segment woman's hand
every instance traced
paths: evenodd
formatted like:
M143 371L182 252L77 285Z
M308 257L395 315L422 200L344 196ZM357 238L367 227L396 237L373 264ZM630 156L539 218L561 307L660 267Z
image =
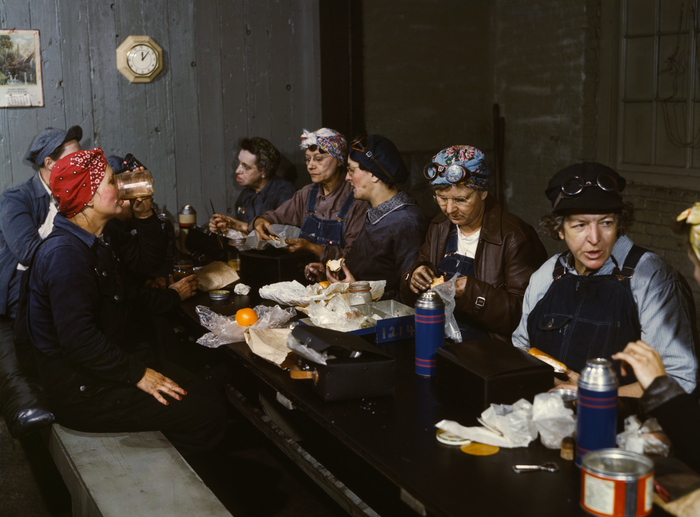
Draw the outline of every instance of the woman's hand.
M219 214L213 214L212 218L209 221L209 230L214 233L224 233L228 227L232 227L232 223L233 219L225 215Z
M331 284L340 282L347 283L351 283L357 281L351 273L346 264L343 260L342 271L346 277L342 280L339 279L339 275L340 271L336 272L331 271L326 265L326 275L327 279Z
M154 396L161 404L168 405L170 404L160 393L164 393L177 400L181 400L183 396L187 394L178 384L154 370L146 368L144 375L136 386L143 391Z
M140 197L131 201L131 205L132 211L134 217L140 219L144 219L150 217L153 213L151 206L152 204L152 198L150 197L140 198Z
M307 251L314 254L318 257L321 255L322 247L318 245L312 243L305 239L300 238L298 239L288 239L285 241L287 245L285 249L286 249L291 253L302 251Z
M319 262L314 262L306 265L305 268L305 278L313 282L318 282L326 280L325 269L323 264Z
M177 282L172 283L168 288L173 289L179 294L181 302L192 296L197 292L198 282L198 278L196 274L192 274L182 279Z
M552 389L568 389L576 391L578 390L578 382L581 375L573 370L567 369L566 373L568 378L567 380L562 380L557 377L554 377L554 381L555 387Z
M666 375L665 369L660 357L659 353L643 341L640 340L628 343L624 350L613 355L613 359L623 361L620 368L624 376L629 373L628 367L632 368L637 379L642 388L646 390L655 378Z
M270 222L262 218L258 218L255 222L254 228L260 240L268 241L272 238L270 231Z
M455 299L456 299L462 296L466 287L467 281L468 276L466 276L458 278L455 282Z
M410 289L415 293L427 290L435 277L432 271L428 266L422 265L417 268L413 273L410 280Z

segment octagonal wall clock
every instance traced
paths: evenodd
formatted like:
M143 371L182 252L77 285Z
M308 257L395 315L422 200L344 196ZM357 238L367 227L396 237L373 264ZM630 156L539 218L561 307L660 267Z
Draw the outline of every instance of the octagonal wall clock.
M162 49L153 39L148 36L140 36L130 35L122 42L116 50L117 69L132 83L149 83L163 70L163 53Z

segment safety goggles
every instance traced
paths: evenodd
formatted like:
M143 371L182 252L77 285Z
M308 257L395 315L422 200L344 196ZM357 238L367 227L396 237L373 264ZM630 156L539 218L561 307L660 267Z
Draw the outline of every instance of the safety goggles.
M485 178L486 176L469 170L459 164L453 164L448 166L433 162L426 165L423 170L424 176L430 181L432 181L439 176L443 176L449 183L456 184L461 183L471 177L480 178Z
M394 181L392 176L381 164L374 156L373 154L367 147L366 137L361 137L351 143L351 148L363 154L368 158L384 173L386 177L390 182L391 185L394 185Z
M585 181L580 176L571 176L565 179L561 186L561 190L552 208L556 209L561 200L565 198L572 198L582 193L585 188L590 187L597 187L606 192L613 192L619 194L617 187L617 182L615 178L609 174L604 173L597 176L595 182Z

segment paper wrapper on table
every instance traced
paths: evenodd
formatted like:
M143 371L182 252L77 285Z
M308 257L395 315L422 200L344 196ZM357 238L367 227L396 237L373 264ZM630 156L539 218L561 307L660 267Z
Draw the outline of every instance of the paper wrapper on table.
M325 401L335 401L394 395L394 359L358 336L328 329L300 325L293 329L290 340L290 346L294 346L298 366L302 369L316 372L314 380L298 382L310 382L315 392Z
M560 449L564 437L573 437L576 427L576 422L572 409L565 407L563 398L556 392L539 393L535 396L533 406L533 421L539 431L541 440L544 446L551 449Z
M462 405L466 403L476 410L485 410L491 403L510 404L521 398L533 399L536 394L544 392L553 387L552 368L508 343L495 339L486 339L446 345L438 349L436 355L436 377L438 392L442 398L456 404Z
M220 289L232 283L237 281L239 277L235 270L226 263L218 261L215 261L203 267L196 272L199 282L198 286L199 290L206 292Z
M348 292L349 284L340 282L331 285L327 288L323 288L318 284L314 284L304 287L299 281L285 281L266 285L260 288L259 293L261 298L271 300L281 304L293 306L304 306L309 305L312 301L329 300L338 294L343 294ZM378 281L369 281L370 286L370 290L373 300L377 300L383 296L386 283L385 279Z
M481 414L481 420L488 427L465 427L453 421L443 420L437 423L436 427L463 438L469 439L475 442L509 448L526 447L537 437L538 433L536 428L532 421L532 405L523 398L512 405L500 405L494 404Z
M279 329L247 329L245 332L245 340L251 350L254 354L275 364L281 367L287 358L291 351L287 346L287 338L291 331L288 327Z

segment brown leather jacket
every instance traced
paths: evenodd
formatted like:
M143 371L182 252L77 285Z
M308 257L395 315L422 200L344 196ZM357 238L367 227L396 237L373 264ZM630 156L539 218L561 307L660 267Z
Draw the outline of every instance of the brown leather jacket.
M487 197L481 232L475 258L475 278L468 278L463 295L457 300L456 311L467 314L484 324L489 331L490 336L507 341L520 322L523 297L531 275L547 260L547 252L534 229L516 216L506 211L491 197ZM405 304L414 305L419 296L410 290L410 278L414 270L422 265L428 265L436 274L436 267L444 257L451 222L444 214L440 214L431 221L425 241L419 252L419 257L408 273L402 274L401 295Z

